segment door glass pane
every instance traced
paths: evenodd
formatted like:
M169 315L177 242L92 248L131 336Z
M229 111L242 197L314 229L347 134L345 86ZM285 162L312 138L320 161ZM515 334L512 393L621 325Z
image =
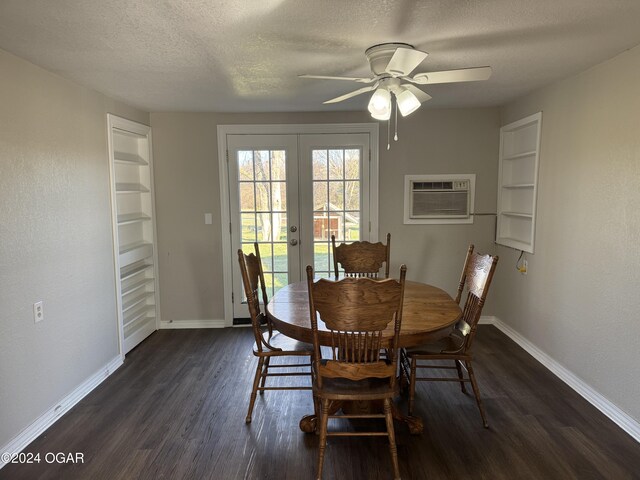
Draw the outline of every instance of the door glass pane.
M313 179L318 180L327 179L327 150L312 150L313 175Z
M270 183L266 182L255 182L256 198L256 211L270 211L270 194Z
M252 242L256 240L256 233L257 229L256 218L254 213L242 213L241 216L241 228L242 234L241 236L242 242Z
M271 185L272 202L271 203L273 211L286 211L286 186L285 182L272 182Z
M283 273L288 271L287 252L287 242L279 243L273 243L274 259L273 271Z
M333 277L333 266L330 262L330 244L326 242L314 242L314 274L319 277L328 278Z
M288 284L287 232L286 171L286 150L244 150L237 153L241 224L241 239L243 249L247 254L254 250L251 242L258 241L267 289L269 297L273 296L279 288Z
M361 176L360 171L360 150L356 149L346 149L345 152L345 179L360 179Z
M343 192L345 182L336 182L334 181L329 183L329 195L330 211L344 211L344 197Z
M312 150L313 170L313 202L314 216L313 220L314 256L314 269L317 276L334 277L331 253L331 235L335 235L337 242L352 242L360 239L361 226L360 222L362 153L360 149L330 148L326 150Z
M340 150L331 149L333 150L329 150L329 179L336 179L340 180L344 179L344 168L343 170L344 162L344 150L340 149Z
M240 202L240 210L243 211L251 212L255 211L255 207L254 186L253 182L240 182L239 186Z
M286 273L276 273L275 275L274 273L273 288L273 292L274 294L281 288L287 285L288 283L288 274Z
M326 206L328 202L327 191L328 186L328 182L324 181L313 181L313 210L318 211L322 211L326 210Z
M349 181L345 183L345 207L347 210L351 210L360 211L360 181Z
M238 177L240 181L247 180L251 181L254 179L253 158L253 151L238 151Z
M278 212L273 214L273 219L274 225L279 225L279 228L274 229L273 241L278 242L287 242L287 214Z
M269 272L273 271L273 255L272 251L273 249L271 243L260 242L258 245L260 252L261 260L264 272Z
M271 180L275 181L278 180L282 181L286 180L286 172L285 151L281 150L277 151L271 151Z
M255 167L255 180L270 180L270 155L269 151L254 151Z
M360 211L352 212L345 212L346 221L345 222L345 240L348 242L358 241L361 240L360 231Z

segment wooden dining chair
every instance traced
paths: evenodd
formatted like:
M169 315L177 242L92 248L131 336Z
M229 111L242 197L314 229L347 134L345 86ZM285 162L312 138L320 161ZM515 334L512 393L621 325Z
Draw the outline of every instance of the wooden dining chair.
M498 256L482 255L473 252L474 246L470 244L461 277L456 300L459 304L465 289L467 294L461 318L450 335L437 342L429 344L404 349L401 353L401 368L403 373L408 380L409 390L408 413L412 416L414 404L416 381L438 381L459 382L463 393L466 393L465 383L471 383L477 405L480 411L484 427L488 427L488 423L480 395L479 389L472 366L473 355L471 350L478 323L490 286L498 260ZM417 377L417 369L432 369L457 370L457 377ZM450 366L437 361L450 361L454 361L454 366ZM467 373L465 377L463 370Z
M339 265L344 269L345 276L350 277L361 277L378 278L379 272L384 262L385 266L385 273L384 278L389 278L390 245L391 234L387 233L387 244L385 245L380 242L375 243L371 243L367 241L358 241L348 244L342 243L336 247L335 235L331 235L333 259L335 276L337 279L339 275Z
M260 293L264 306L268 303L264 277L258 244L254 243L255 254L251 253L246 256L240 248L238 252L239 264L248 305L255 339L253 354L258 358L248 411L245 421L250 424L252 417L252 413L258 391L261 395L267 390L311 390L311 386L266 386L267 377L278 377L299 376L310 377L311 371L306 367L311 367L312 346L298 342L283 335L279 332L274 332L270 319L262 312L260 302ZM307 357L309 363L272 364L271 360L275 357ZM287 369L271 373L271 369ZM301 367L307 371L300 371ZM266 325L266 331L263 330Z
M322 278L314 283L313 267L307 266L307 278L314 353L312 370L314 399L318 408L320 437L317 473L317 479L321 479L323 467L327 436L388 436L395 479L400 479L392 414L392 398L397 395L398 387L396 380L399 354L398 343L401 324L406 268L403 264L400 271L400 280L388 279L379 281L368 278L345 278L336 282ZM386 422L386 432L328 432L328 418L384 418ZM385 413L371 413L334 415L330 413L337 403L346 401L383 401ZM330 353L324 359L319 339L317 313L330 332ZM383 331L393 324L393 336L388 340L383 340ZM380 358L381 348L387 348L388 358Z

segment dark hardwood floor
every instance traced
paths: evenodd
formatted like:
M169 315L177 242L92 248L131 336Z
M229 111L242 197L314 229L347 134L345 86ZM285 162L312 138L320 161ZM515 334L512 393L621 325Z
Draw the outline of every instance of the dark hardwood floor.
M0 472L1 479L314 479L318 437L302 433L298 428L299 418L313 410L310 392L272 391L258 398L250 426L244 423L256 360L251 353L253 334L248 328L217 330L165 330L157 332L128 355L123 366L23 451L41 455L41 464L5 466ZM425 419L425 434L412 437L404 425L395 424L401 474L404 479L640 479L640 445L494 327L481 325L477 338L475 367L491 428L484 429L472 395L463 395L456 383L418 383L416 398L416 413ZM391 478L392 469L385 437L329 438L324 479L354 480ZM84 453L83 464L47 464L43 459L47 452ZM333 428L355 428L346 422ZM407 408L401 398L399 408Z

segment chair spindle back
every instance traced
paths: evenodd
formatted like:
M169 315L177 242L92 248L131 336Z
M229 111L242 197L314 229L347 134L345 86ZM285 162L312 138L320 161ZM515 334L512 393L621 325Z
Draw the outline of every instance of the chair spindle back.
M347 278L337 281L321 279L314 283L313 269L309 265L307 269L311 322L315 356L314 360L316 380L321 387L323 377L359 380L370 378L389 378L392 385L395 381L398 357L398 341L401 324L406 268L403 264L399 280L387 279L379 281L368 278ZM323 361L318 336L318 314L331 333L331 359ZM394 334L391 340L383 341L383 332L392 322L394 326ZM388 352L388 359L381 359L380 351L384 347Z
M464 337L464 342L461 349L465 351L470 348L476 332L477 326L489 289L495 270L498 260L498 256L484 255L473 253L473 245L470 246L465 265L463 289L467 291L467 295L461 319L456 326L456 330ZM461 295L462 291L458 294Z
M385 245L380 242L372 243L365 241L358 241L348 244L342 243L336 247L335 235L331 235L334 267L334 271L336 278L339 276L339 265L344 269L346 277L357 277L378 278L383 262L385 265L385 278L389 278L390 244L391 234L387 233L387 244Z
M257 349L261 352L264 342L261 326L267 324L270 338L272 334L272 327L268 318L262 311L260 303L260 293L262 296L262 300L265 307L268 302L263 271L258 244L257 241L254 245L255 254L251 252L248 256L239 248L238 255L241 275L251 318L252 326L256 340Z

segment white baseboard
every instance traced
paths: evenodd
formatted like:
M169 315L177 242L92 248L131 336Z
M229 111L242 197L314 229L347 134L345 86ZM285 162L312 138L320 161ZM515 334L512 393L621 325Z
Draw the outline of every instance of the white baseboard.
M212 328L222 328L226 327L225 319L203 319L201 320L178 320L160 321L160 329L189 329Z
M497 320L498 319L494 316L483 316L485 315L481 316L478 323L481 324L495 324Z
M123 358L119 355L92 375L55 405L43 413L6 445L0 448L0 453L19 453L74 406L108 377L123 364ZM0 469L5 466L6 462L0 459Z
M484 324L492 324L505 334L564 382L615 423L639 443L640 441L640 423L626 413L569 370L547 354L511 327L503 322L499 318L490 316L482 316L479 323Z

